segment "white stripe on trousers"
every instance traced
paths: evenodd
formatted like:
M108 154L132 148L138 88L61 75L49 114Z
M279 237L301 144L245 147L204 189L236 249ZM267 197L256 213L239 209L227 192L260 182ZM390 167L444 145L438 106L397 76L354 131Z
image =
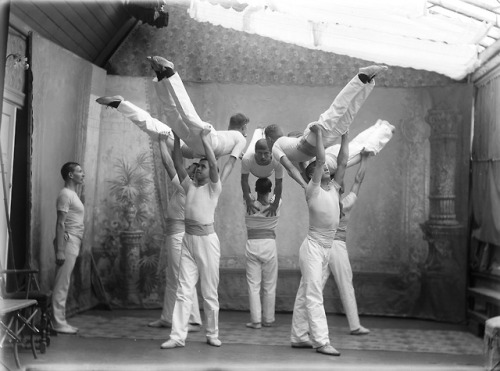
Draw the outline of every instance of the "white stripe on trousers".
M292 319L291 342L293 343L311 340L315 349L329 343L329 334L325 310L323 303L323 284L330 273L328 266L329 249L323 247L315 241L306 237L300 248L299 255L300 270L302 275L294 306Z
M196 236L185 233L183 240L180 261L178 286L172 319L172 329L170 338L180 345L184 345L188 330L188 323L191 310L193 294L196 283L200 278L201 291L203 298L203 306L205 314L206 332L206 337L215 339L218 338L218 319L219 307L218 296L220 249L219 239L215 233L205 236Z
M248 289L251 320L254 323L260 323L262 320L267 323L273 323L275 320L275 302L278 268L278 264L276 250L276 243L275 239L249 239L246 245L246 274ZM260 295L262 287L262 306Z

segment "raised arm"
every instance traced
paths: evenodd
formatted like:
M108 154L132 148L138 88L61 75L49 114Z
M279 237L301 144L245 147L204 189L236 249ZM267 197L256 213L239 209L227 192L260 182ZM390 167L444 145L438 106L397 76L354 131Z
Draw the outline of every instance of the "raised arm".
M319 129L317 125L312 125L310 128L311 132L315 133L317 138L316 141L316 162L314 172L311 180L315 183L320 183L324 170L325 158L325 150L323 144L323 140L322 133Z
M174 141L173 160L174 166L176 171L179 178L179 182L181 182L182 183L184 179L188 176L187 172L184 167L184 162L182 156L180 145L180 138L174 133Z
M220 179L221 177L221 181L223 184L231 172L237 159L236 157L232 156L231 155L225 164L221 173Z
M167 171L168 175L171 180L175 177L176 173L175 165L169 152L168 149L166 141L167 140L165 135L161 134L160 134L158 138L159 139L159 143L162 161L163 165Z
M349 156L348 133L347 131L346 133L342 135L341 140L341 144L337 161L337 169L334 176L334 179L336 183L342 186L346 168Z
M205 154L209 164L209 171L210 179L212 183L219 183L219 177L216 158L209 137L210 129L209 127L205 127L200 134L203 145L205 150Z
M368 158L370 154L371 153L367 152L363 149L360 154L361 156L361 162L356 175L354 184L353 185L351 191L357 195L358 195L358 193L364 178L366 170Z

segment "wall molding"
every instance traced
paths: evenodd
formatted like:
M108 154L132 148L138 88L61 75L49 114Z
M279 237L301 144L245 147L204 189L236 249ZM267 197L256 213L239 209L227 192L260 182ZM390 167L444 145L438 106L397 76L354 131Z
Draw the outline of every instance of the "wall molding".
M20 109L24 107L25 95L25 94L21 92L6 86L4 89L4 93L3 97L5 101L15 106Z

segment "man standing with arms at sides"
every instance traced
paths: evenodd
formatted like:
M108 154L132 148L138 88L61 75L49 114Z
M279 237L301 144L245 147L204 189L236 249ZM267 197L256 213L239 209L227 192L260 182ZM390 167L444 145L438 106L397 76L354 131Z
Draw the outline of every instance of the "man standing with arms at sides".
M333 239L339 223L340 214L339 193L342 184L348 157L348 143L347 133L342 135L337 170L331 181L328 167L325 163L325 150L323 144L322 132L317 125L311 125L310 130L317 135L316 162L311 163L306 170L306 175L310 180L305 190L307 203L309 211L309 229L308 234L300 248L299 255L299 263L302 276L296 297L293 312L291 336L291 345L295 348L315 348L318 353L335 356L341 355L330 343L326 315L323 303L323 286L325 278L329 275L328 258Z
M253 206L257 208L257 212L245 216L247 232L246 255L246 275L248 287L251 321L245 326L254 329L260 329L262 326L267 327L271 327L275 320L275 300L278 271L278 263L275 238L276 236L275 231L278 223L279 209L278 205L275 216L266 216L265 213L268 209L271 202L269 198L272 188L272 182L267 178L260 178L256 181L255 190L257 194L257 199L253 202ZM263 302L261 306L260 294L262 289Z
M276 211L281 201L283 174L283 168L281 164L274 159L265 139L262 128L257 128L254 133L252 140L242 159L241 168L241 186L244 200L245 200L247 214L252 214L258 211L258 207L254 205L254 201L251 197L250 187L248 182L250 173L258 178L269 178L274 171L275 177L274 200L264 211L265 216L276 216Z
M371 154L363 149L360 153L361 157L361 163L355 178L355 181L349 193L341 198L342 209L342 213L332 246L329 250L329 265L337 285L349 325L351 335L365 335L371 332L362 326L361 326L359 317L354 289L352 280L353 276L352 269L349 260L346 244L347 227L351 210L357 200L357 196L366 171L366 166L368 158ZM326 285L326 278L324 282Z
M173 191L169 200L166 212L167 216L166 225L166 240L165 242L167 255L166 282L163 305L163 308L160 319L150 322L147 326L161 328L159 327L171 328L172 324L172 315L175 302L176 296L182 241L185 232L184 217L185 199L186 195L180 184L173 161L168 150L165 135L159 135L159 144L163 164L171 181ZM193 303L190 315L188 327L188 332L195 332L200 330L201 321L196 286L193 293L192 302ZM187 167L186 171L190 179L192 179L197 168L197 162Z
M180 139L175 135L174 150L174 163L180 182L186 193L185 214L185 234L182 242L180 266L179 267L178 286L172 319L172 330L170 334L170 339L162 344L160 348L169 349L185 346L194 290L196 283L200 279L205 317L207 343L212 346L218 347L222 344L218 337L218 318L219 310L218 293L220 253L220 243L214 228L214 214L222 188L218 172L216 159L211 145L209 135L210 129L209 127L199 132L207 157L201 159L195 176L196 184L189 178L185 170L180 149Z
M301 175L302 164L310 160L316 155L317 135L311 131L311 126L317 126L323 137L324 149L334 144L336 139L348 131L355 116L375 86L374 77L381 72L387 70L386 66L373 65L359 69L359 73L355 76L351 80L336 97L330 107L321 115L317 121L308 124L301 137L285 137L280 127L276 125L271 125L265 128L266 139L275 159L283 165L291 177L305 189L307 184Z
M56 332L67 334L77 334L78 328L72 326L67 323L65 310L67 298L72 272L81 247L84 230L84 206L76 192L78 186L83 184L85 175L80 165L75 162L68 162L61 167L61 174L65 183L64 187L60 192L57 198L56 205L57 212L56 233L54 244L56 259L56 276L53 289L52 301L53 315L53 327Z

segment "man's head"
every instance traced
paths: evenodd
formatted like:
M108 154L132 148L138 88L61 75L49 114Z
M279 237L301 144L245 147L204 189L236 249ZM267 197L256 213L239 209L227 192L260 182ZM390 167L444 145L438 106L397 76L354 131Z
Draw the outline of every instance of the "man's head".
M267 126L264 131L265 136L268 146L269 150L272 150L272 148L276 140L282 136L283 136L283 132L281 128L277 125L276 124L272 124L272 125Z
M267 178L260 178L256 181L255 186L255 190L258 194L262 195L266 195L270 193L272 189L272 182Z
M254 157L257 164L261 166L266 166L270 164L272 160L272 154L270 150L269 149L266 139L262 138L257 141L255 145L255 153Z
M197 162L193 163L186 168L186 171L190 179L193 179L195 175L197 169L199 165L200 164L196 163Z
M209 163L207 158L201 158L199 162L197 168L195 172L195 177L198 182L203 184L209 177L210 175L210 170Z
M232 116L231 116L229 124L228 130L233 130L240 131L243 135L245 138L247 135L247 125L249 121L249 118L245 116L245 115L241 113L238 113Z
M308 164L305 170L305 175L309 182L310 181L313 175L316 165L316 161L312 161L312 162ZM321 180L327 180L332 179L330 178L334 176L334 174L330 174L329 168L326 162L323 166L323 172Z
M71 181L77 184L79 184L83 183L84 179L84 174L83 170L79 164L75 162L67 162L62 166L61 171L62 178L63 178L65 182Z

